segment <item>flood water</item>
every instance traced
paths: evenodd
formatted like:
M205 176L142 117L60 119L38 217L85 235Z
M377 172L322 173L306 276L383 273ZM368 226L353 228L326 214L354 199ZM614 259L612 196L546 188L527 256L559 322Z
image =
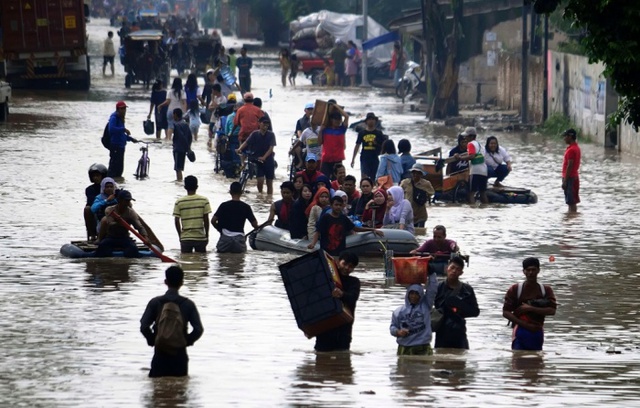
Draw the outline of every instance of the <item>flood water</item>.
M569 217L562 197L560 169L565 146L561 140L524 133L496 134L514 157L514 171L507 179L508 185L527 187L538 193L538 205L435 205L429 208L428 228L442 223L472 260L462 279L474 286L482 315L467 322L471 350L462 353L440 352L431 357L397 358L395 338L388 331L392 311L404 301L404 287L385 285L382 260L364 258L354 273L364 285L356 313L351 354L315 355L313 344L297 328L277 267L293 256L251 250L243 255L181 256L171 213L175 199L186 193L175 181L170 143L150 144L150 179L139 181L132 177L139 154L136 145L127 145L124 185L137 200L134 205L164 243L168 255L185 262L186 280L182 293L196 302L206 331L190 350L190 378L152 380L147 377L152 351L139 332L139 320L149 299L164 292L164 264L156 260L72 260L59 256L60 245L85 236L82 214L88 167L95 162L108 163L108 153L99 142L104 125L120 98L128 102L127 122L135 137L143 137L142 123L148 111L147 90L125 89L123 68L118 64L115 78L101 76L101 43L109 28L103 20L90 23L93 84L90 93L15 90L9 123L0 125L0 212L3 217L0 246L3 272L0 276L0 404L7 407L166 406L202 407L221 406L467 406L638 406L640 399L639 317L637 305L639 228L633 220L638 201L637 160L582 142L582 202L578 216ZM254 54L254 94L264 100L278 136L276 186L286 178L286 157L291 135L306 102L334 97L358 118L372 110L382 117L386 131L393 139L410 138L414 152L455 145L455 131L431 126L387 93L375 89L333 90L314 88L301 76L298 88L281 88L275 57ZM560 304L557 315L547 319L544 352L515 354L510 349L511 332L500 312L506 288L522 279L521 260L536 255L543 261L539 279L553 287ZM228 197L229 180L213 172L213 155L207 150L205 127L194 147L198 161L186 164L185 175L194 174L200 179L199 193L208 197L214 209ZM271 200L251 187L245 198L262 222L266 218ZM356 135L348 133L347 157L349 162ZM209 249L214 248L218 235L214 229ZM612 345L620 354L606 353Z

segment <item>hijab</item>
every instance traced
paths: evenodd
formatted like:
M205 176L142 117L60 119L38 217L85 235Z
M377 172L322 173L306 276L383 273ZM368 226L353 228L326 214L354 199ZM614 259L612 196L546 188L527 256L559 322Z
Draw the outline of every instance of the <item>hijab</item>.
M325 193L329 195L331 195L329 191L326 187L322 187L317 190L317 191L313 198L313 199L305 211L305 214L308 218L313 207L319 203L319 198L321 194Z
M109 177L106 177L102 179L100 186L100 195L105 199L109 198L105 195L104 190L107 183L112 183L114 187L114 193L117 188L118 187L116 182L115 182L113 178Z
M387 196L388 198L387 192L381 188L372 193L372 199L375 199L376 194L380 193L384 198L384 203L380 207L376 209L375 215L374 226L382 225L383 223L385 213L387 204ZM365 209L362 217L363 221L367 221L372 218L373 214L373 209Z
M394 186L389 188L387 192L393 198L394 204L389 210L389 214L392 220L400 219L401 214L403 205L404 197L404 192L402 188L398 186Z

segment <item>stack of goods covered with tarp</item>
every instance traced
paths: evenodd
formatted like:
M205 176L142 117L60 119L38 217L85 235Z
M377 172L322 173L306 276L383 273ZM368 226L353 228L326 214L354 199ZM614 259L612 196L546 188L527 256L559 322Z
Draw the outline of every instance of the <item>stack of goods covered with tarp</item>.
M354 41L359 49L362 49L362 39L356 36L357 31L361 32L364 20L363 15L343 14L323 10L298 18L290 23L290 33L292 53L297 55L298 60L311 59L325 56L334 45L337 39L342 40L345 44L350 40ZM389 61L393 50L393 43L378 46L367 52L370 65L375 66ZM370 39L378 37L389 32L385 28L369 17L367 21L367 38Z

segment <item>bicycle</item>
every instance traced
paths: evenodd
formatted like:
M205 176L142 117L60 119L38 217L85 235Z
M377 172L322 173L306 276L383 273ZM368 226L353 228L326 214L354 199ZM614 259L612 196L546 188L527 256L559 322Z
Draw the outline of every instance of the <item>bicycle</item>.
M150 159L148 153L148 143L142 142L143 146L139 149L142 153L140 158L138 164L135 175L136 179L143 179L149 177Z
M246 184L249 179L253 179L257 174L257 166L261 163L254 157L252 153L247 152L247 156L245 161L242 167L239 183L240 183L243 191L245 190Z

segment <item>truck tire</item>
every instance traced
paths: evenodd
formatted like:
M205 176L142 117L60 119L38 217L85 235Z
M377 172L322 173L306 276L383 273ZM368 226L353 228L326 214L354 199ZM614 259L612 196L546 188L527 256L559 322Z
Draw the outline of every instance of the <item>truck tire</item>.
M4 101L6 102L0 104L0 122L3 122L7 120L9 113L8 100Z
M323 73L323 71L319 70L312 70L310 74L311 81L313 85L320 85L320 78Z

